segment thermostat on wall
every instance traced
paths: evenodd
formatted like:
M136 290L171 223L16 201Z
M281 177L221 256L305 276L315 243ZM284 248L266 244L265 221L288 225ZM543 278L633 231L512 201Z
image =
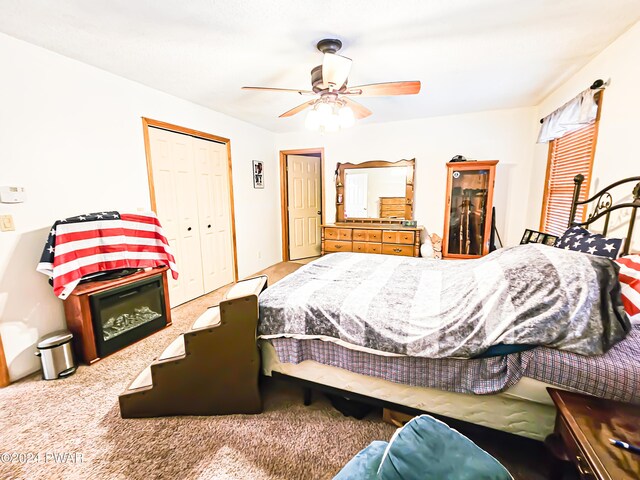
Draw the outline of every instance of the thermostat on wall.
M2 186L0 189L0 203L23 203L26 199L26 190L22 187L6 186Z

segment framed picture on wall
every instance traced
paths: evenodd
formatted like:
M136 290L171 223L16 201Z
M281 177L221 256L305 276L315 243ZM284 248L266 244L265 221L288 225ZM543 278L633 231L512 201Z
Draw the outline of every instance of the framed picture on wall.
M253 183L253 187L261 189L264 188L264 180L263 175L264 177L263 161L252 160Z

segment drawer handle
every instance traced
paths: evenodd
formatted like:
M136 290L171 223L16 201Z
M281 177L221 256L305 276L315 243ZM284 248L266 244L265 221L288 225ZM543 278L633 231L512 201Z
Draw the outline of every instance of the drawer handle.
M577 455L576 458L577 464L577 468L579 472L582 476L587 476L592 475L591 471L587 468L583 468L583 458L579 455Z
M342 245L336 245L335 247L339 249L340 248L342 248Z
M394 248L393 251L398 253L402 252L402 249L398 248Z

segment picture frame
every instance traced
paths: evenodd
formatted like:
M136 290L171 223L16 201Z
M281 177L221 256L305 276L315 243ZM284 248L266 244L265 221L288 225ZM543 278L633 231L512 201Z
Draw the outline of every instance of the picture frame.
M529 243L530 235L531 237L532 230L526 228L522 238L520 242L520 244L524 244Z
M559 237L555 235L547 234L546 234L542 243L549 246L554 246L557 241Z
M556 241L559 237L555 235L545 233L529 229L525 229L525 231L521 239L520 244L534 243L538 243L543 244L549 246L554 246Z
M264 161L252 160L252 167L253 185L254 189L264 189Z

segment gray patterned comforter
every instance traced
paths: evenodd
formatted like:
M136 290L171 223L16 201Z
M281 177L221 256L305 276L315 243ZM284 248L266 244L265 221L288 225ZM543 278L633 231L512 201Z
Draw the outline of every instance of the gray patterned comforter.
M303 267L266 290L260 295L260 318L258 333L261 338L316 338L358 347L374 353L435 358L469 358L480 354L495 344L542 345L585 355L600 355L627 335L631 327L621 303L617 267L609 259L536 244L530 244L498 250L478 260L458 261L439 261L427 259L353 253L339 253L328 255Z

